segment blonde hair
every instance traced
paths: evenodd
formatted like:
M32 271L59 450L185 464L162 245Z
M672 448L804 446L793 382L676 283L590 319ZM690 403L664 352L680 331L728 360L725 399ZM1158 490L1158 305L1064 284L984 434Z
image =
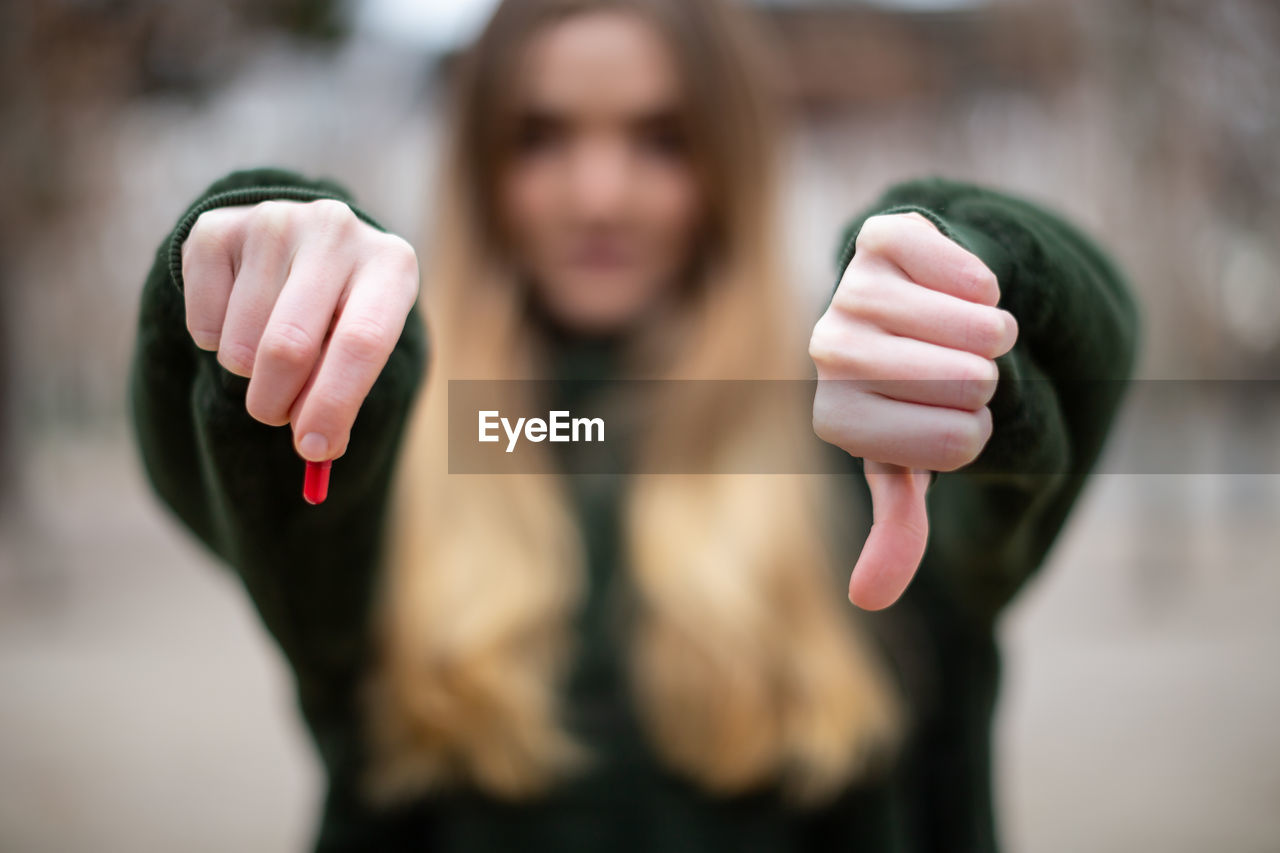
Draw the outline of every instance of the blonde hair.
M616 8L642 13L669 37L690 90L693 152L712 203L703 261L683 306L636 343L632 364L663 364L662 379L759 379L800 378L805 343L790 322L794 309L773 246L774 123L759 50L746 17L719 0L508 0L493 16L461 71L424 296L432 334L431 374L411 416L389 529L376 631L377 656L365 707L372 747L368 789L375 798L403 797L465 782L504 798L530 797L591 764L592 754L560 721L562 682L577 647L572 625L586 583L582 538L561 476L545 456L538 474L448 474L448 379L545 379L537 327L530 321L519 277L500 252L494 202L517 49L539 25L584 11ZM833 565L823 524L835 496L819 489L825 480L800 474L650 474L630 478L623 511L625 562L634 599L625 662L646 734L662 761L711 792L732 793L775 778L796 803L819 803L890 752L901 736L901 701L841 593L844 569ZM728 470L761 443L803 465L809 421L750 397L750 383L724 382L665 405L639 456L669 467L678 460L714 459Z

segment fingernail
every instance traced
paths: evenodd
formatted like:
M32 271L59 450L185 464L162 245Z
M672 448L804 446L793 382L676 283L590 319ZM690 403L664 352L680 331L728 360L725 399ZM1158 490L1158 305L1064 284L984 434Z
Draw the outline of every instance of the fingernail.
M328 448L328 442L321 433L312 432L305 435L299 443L298 450L303 457L312 461L321 461L325 458Z

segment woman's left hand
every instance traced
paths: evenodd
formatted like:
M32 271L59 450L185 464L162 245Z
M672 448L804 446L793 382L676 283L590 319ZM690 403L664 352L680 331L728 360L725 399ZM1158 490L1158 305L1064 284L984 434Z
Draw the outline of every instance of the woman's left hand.
M932 471L951 471L973 462L989 440L993 426L988 403L995 392L999 372L994 359L1012 349L1019 329L1012 314L997 306L1000 294L997 278L980 259L940 232L927 218L915 212L868 217L857 238L856 249L826 312L814 328L809 350L819 377L812 422L817 436L863 459L873 505L873 525L850 580L849 599L865 609L884 609L901 597L923 558L929 532L925 495Z

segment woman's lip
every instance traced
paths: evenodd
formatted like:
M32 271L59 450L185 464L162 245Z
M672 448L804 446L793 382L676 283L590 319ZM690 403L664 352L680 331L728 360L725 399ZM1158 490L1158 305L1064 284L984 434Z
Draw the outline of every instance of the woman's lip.
M629 265L631 261L628 253L610 250L588 250L573 253L568 256L568 263L576 267L603 268L615 268Z

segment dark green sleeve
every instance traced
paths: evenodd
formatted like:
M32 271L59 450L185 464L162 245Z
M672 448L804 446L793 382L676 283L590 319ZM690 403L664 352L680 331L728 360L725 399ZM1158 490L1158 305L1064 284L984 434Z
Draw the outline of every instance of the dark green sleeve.
M276 199L306 201L329 197L347 202L362 219L385 231L354 204L342 186L275 168L236 171L215 182L194 202L160 244L142 290L127 391L133 432L148 479L162 502L220 561L237 571L265 623L305 683L310 675L332 680L353 672L363 651L364 627L397 453L410 407L424 376L428 353L426 330L416 304L392 355L357 415L345 455L333 462L328 500L312 507L300 495L306 463L294 451L290 427L271 427L251 418L244 407L248 382L219 365L215 353L196 348L186 329L180 249L197 216L207 209Z
M997 276L1001 293L999 305L1014 314L1019 324L1019 338L1010 352L996 359L1000 378L992 402L993 434L977 460L959 470L935 475L928 494L931 535L921 569L964 608L988 625L1044 560L1095 465L1134 368L1141 327L1137 304L1126 279L1099 246L1059 215L1037 204L987 187L935 177L896 183L844 228L837 268L841 275L856 251L855 237L871 215L915 211L929 218L943 233L979 257Z

